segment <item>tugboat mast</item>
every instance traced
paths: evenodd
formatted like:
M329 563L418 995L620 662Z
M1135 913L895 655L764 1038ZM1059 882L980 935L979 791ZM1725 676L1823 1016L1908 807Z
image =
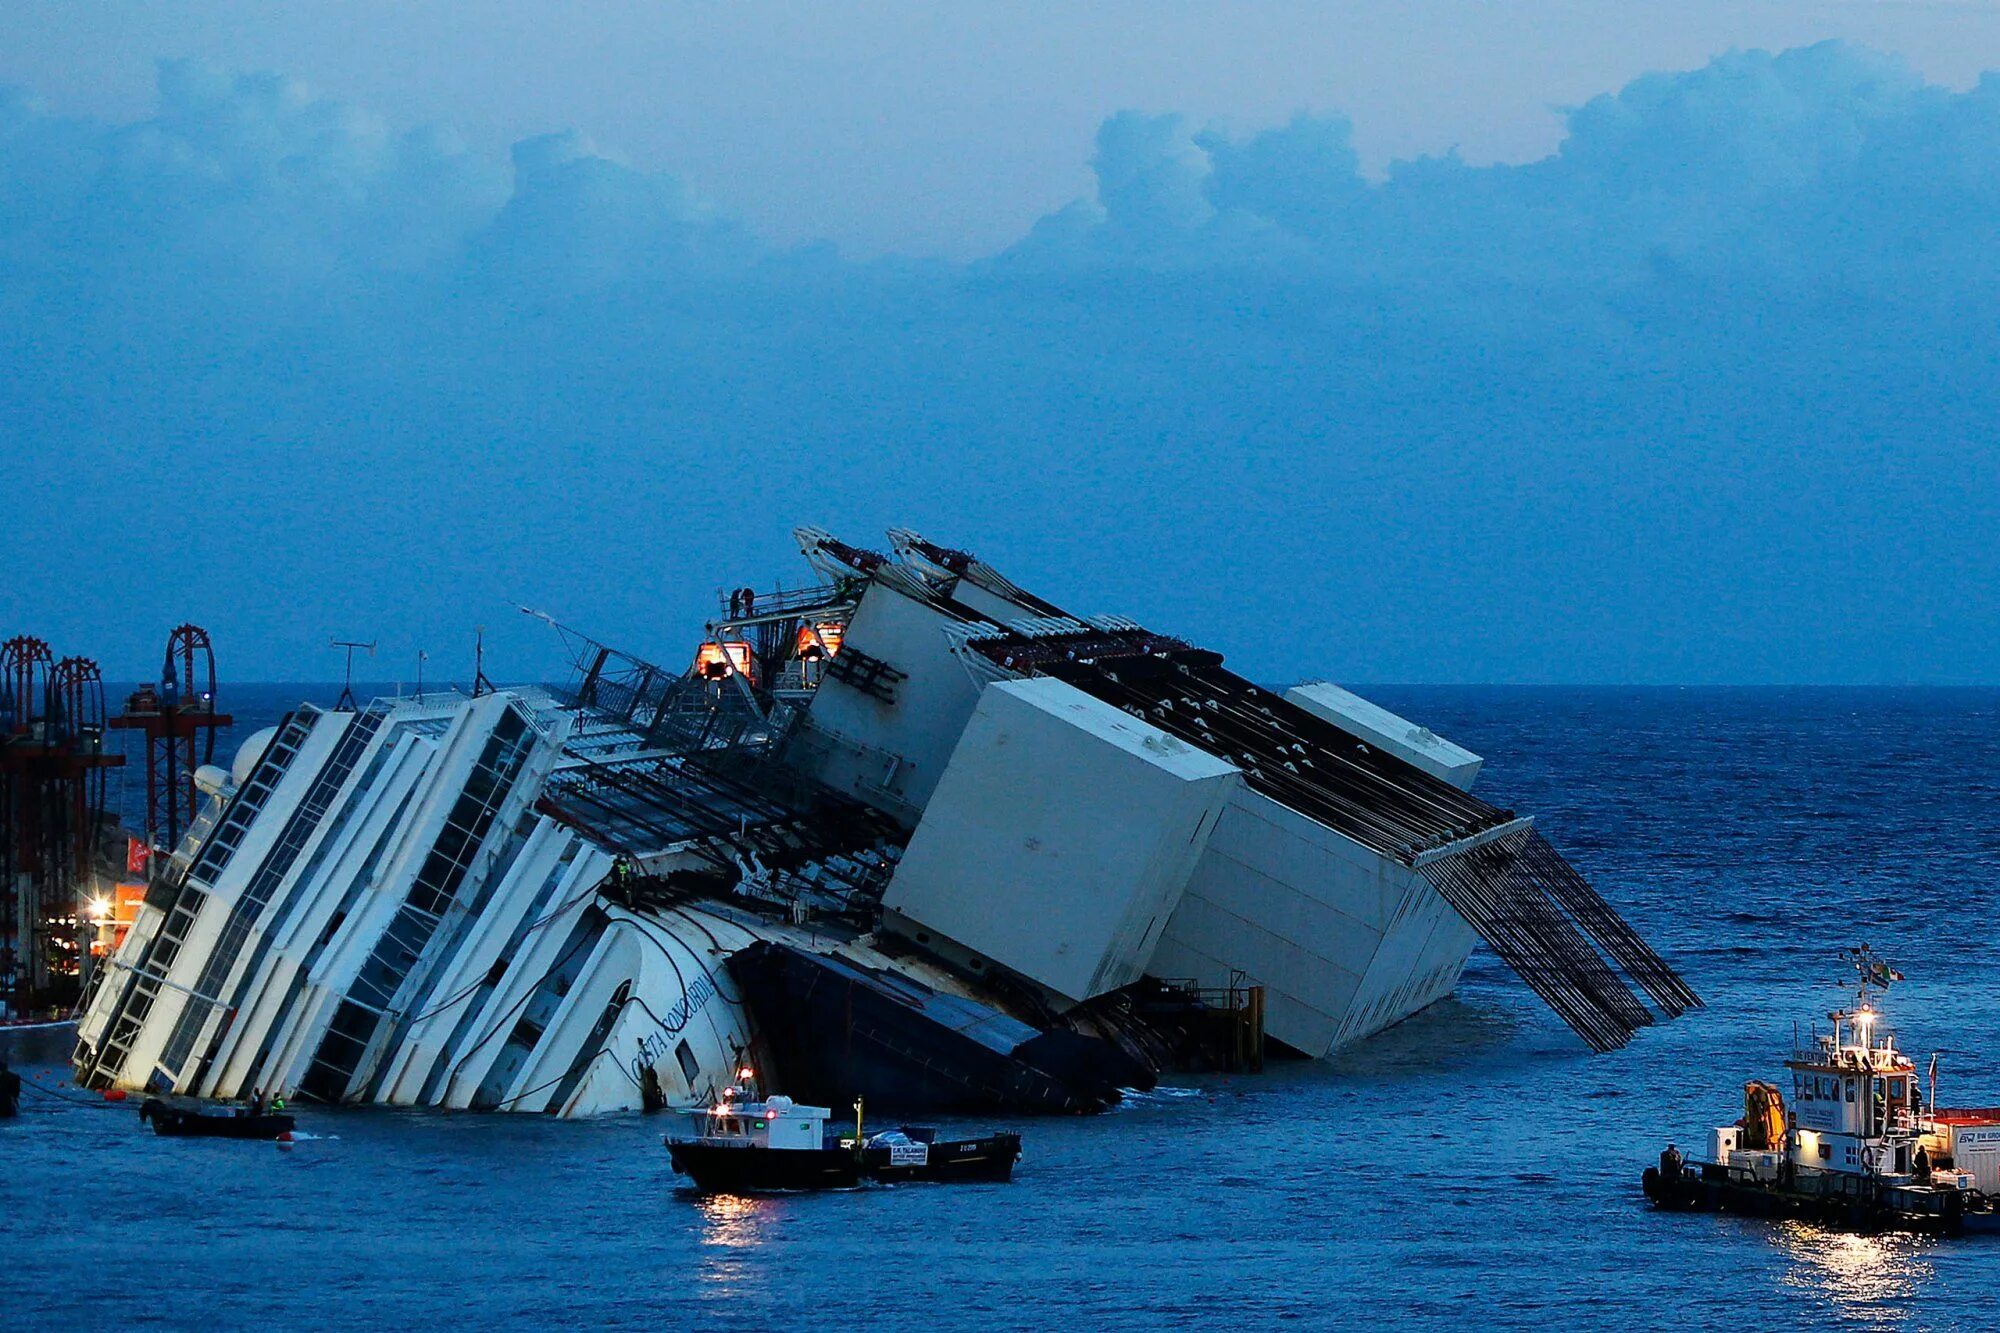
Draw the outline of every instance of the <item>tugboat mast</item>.
M1852 1020L1860 1030L1860 1044L1866 1047L1868 1043L1868 1031L1878 1016L1871 1002L1871 987L1878 986L1885 991L1892 982L1904 980L1903 974L1891 967L1873 951L1871 946L1864 944L1857 948L1843 950L1841 956L1857 973L1856 1000L1853 1009L1846 1011L1836 1011L1828 1016L1838 1025ZM1840 1044L1841 1033L1837 1025L1835 1036L1836 1045Z

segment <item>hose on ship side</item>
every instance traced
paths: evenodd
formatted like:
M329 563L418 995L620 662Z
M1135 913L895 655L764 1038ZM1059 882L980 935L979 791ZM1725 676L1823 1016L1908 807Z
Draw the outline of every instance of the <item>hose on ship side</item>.
M638 925L640 936L661 952L675 973L677 983L685 997L688 991L684 975L677 962L663 944L652 936L646 922L635 916L631 919ZM671 1026L656 1013L641 996L628 994L626 1003L636 1002L666 1036L676 1036L692 1022L693 1014L691 1010L678 1026ZM619 1067L634 1084L645 1100L647 1092L639 1071L652 1066L642 1066L643 1048L641 1054L634 1055L629 1062L619 1061Z
M535 932L597 893L603 881L599 881L527 925L522 932L523 944ZM460 1003L488 982L488 977L482 974L459 992L407 1021L413 1023L423 1021Z
M661 951L675 971L677 982L685 995L688 989L684 974L669 950L645 928L649 923L637 918L633 919L642 926L641 936ZM724 987L721 976L699 960L695 960L715 991L726 1003L737 1006L744 1004L740 993L733 998ZM718 952L722 952L722 947L714 935L700 921L688 916L687 921L706 934ZM691 1014L679 1027L670 1027L655 1016L655 1022L660 1022L661 1027L671 1035L678 1034L692 1018ZM652 1014L651 1009L647 1006L647 1013Z
M643 1078L645 1073L654 1069L653 1065L645 1061L645 1052L643 1046L639 1053L620 1063L620 1067L634 1083L644 1099L648 1094ZM686 1027L692 1016L681 1024L681 1028L671 1028L639 995L628 996L628 1003L636 1001L662 1032L669 1036L675 1036Z
M677 984L685 998L689 989L683 972L670 950L650 932L652 923L635 916L631 920L639 927L639 935L661 953L675 973ZM670 1024L658 1015L643 998L635 994L628 997L627 1003L636 1002L664 1034L673 1038L686 1030L695 1015L691 1009L678 1025ZM630 1062L620 1062L620 1068L644 1097L647 1093L639 1072L642 1068L642 1055L635 1055ZM741 1003L730 999L704 963L702 972L709 980L713 989L729 1003ZM699 921L689 918L690 923L705 931L718 950L722 947Z
M723 947L715 934L705 923L679 906L670 909L700 931L708 939L716 953L727 957L730 952ZM703 964L704 972L726 1002L741 1007L745 1002L739 987L736 997L731 997L723 987L719 976Z
M717 995L727 1004L743 1009L745 1003L739 986L733 998L723 984L722 975L701 960L695 959ZM688 990L684 975L667 947L651 934L652 923L635 916L633 920L641 927L640 934L664 955L673 969L684 996ZM669 909L703 934L717 953L727 954L717 936L706 924L679 906ZM692 1022L692 1012L677 1026L669 1025L657 1015L641 997L632 996L664 1033L675 1037ZM639 1067L641 1057L635 1056L631 1062L634 1068ZM635 1077L634 1081L644 1095L645 1089ZM631 1070L627 1070L628 1077L633 1077Z
M660 952L675 973L677 984L681 989L684 996L687 991L687 985L684 974L677 961L663 943L652 935L646 927L647 923L635 917L633 922L640 927L639 932L642 938ZM671 1034L681 1029L667 1029Z
M686 1028L691 1019L692 1015L678 1026L672 1026L658 1016L640 996L633 995L628 997L626 1003L637 1003L664 1033L670 1036L676 1036Z
M583 944L595 942L597 936L581 935L571 945L530 987L526 988L520 999L510 1006L454 1064L446 1082L447 1089L454 1083L464 1064L500 1031L501 1024L515 1017L526 1007L549 977L569 961Z
M582 936L529 987L525 989L521 997L493 1022L481 1037L459 1057L446 1081L447 1088L455 1081L465 1064L532 1000L542 984L565 964L585 942L594 942L595 937ZM640 935L667 959L684 994L687 988L684 974L669 949L645 928L646 923L637 917L632 917L641 926ZM638 996L628 996L624 1004L630 1004L636 1000L662 1030L670 1035L676 1035L688 1025L684 1022L677 1028L669 1026ZM574 1061L571 1068L550 1082L516 1095L496 1104L496 1109L510 1105L567 1077L579 1067ZM571 906L596 892L594 887L562 907L553 910L532 926L531 930L559 916ZM620 1070L643 1094L643 1087L622 1062L617 1062ZM608 1046L601 1046L583 1060L594 1059L609 1050ZM700 928L700 922L690 922Z
M523 931L523 941L540 929L598 893L603 884L600 880L528 924ZM487 975L476 978L459 991L408 1020L412 1024L423 1021L458 1005L488 983ZM687 987L684 974L669 950L644 928L648 923L635 916L633 920L642 927L640 934L663 954L675 972L677 983L685 994ZM697 919L676 908L675 912L704 933L719 953L722 947L713 932ZM668 1025L640 999L641 1006L668 1035L677 1035L687 1024L676 1027ZM731 999L715 974L704 967L704 973L727 1002L741 1005L741 996ZM465 1059L478 1050L492 1034L488 1035L467 1051ZM546 972L529 991L530 996L548 976ZM454 1065L453 1074L458 1072L459 1065Z
M21 1083L21 1091L32 1092L51 1099L90 1109L121 1110L129 1108L102 1099L69 1095L46 1088L24 1079Z
M592 1052L574 1059L569 1067L557 1076L514 1096L495 1103L493 1109L500 1110L568 1079L586 1068L593 1062L610 1051L609 1044L601 1044ZM644 1089L620 1063L617 1066L642 1094ZM628 996L619 1006L621 1011L637 997Z
M490 973L478 977L457 993L407 1020L411 1024L424 1021L457 1005L470 996L481 987L489 983Z

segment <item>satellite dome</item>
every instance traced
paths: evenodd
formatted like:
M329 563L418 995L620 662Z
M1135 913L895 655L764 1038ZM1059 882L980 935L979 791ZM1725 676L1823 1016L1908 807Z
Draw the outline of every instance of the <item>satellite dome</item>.
M230 769L231 777L235 785L242 786L277 734L277 727L266 727L247 737L238 750Z

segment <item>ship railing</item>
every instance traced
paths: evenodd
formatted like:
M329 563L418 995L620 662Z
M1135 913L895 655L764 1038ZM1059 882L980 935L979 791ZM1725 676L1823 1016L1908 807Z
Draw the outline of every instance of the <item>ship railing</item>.
M1219 1067L1229 1072L1262 1072L1264 1065L1266 988L1249 982L1246 972L1233 969L1227 986L1204 986L1195 978L1156 978L1162 996L1194 1006L1207 1016L1216 1044L1215 1056Z
M1797 1165L1788 1176L1776 1180L1758 1177L1751 1169L1702 1163L1701 1178L1712 1182L1724 1180L1738 1186L1768 1189L1783 1188L1793 1193L1879 1206L1910 1214L1942 1214L1951 1211L1946 1192L1929 1186L1886 1180L1870 1175L1834 1171Z
M852 600L852 591L839 584L824 584L789 591L782 589L767 593L753 590L754 595L749 610L744 610L740 604L732 608L728 594L718 592L718 607L724 617L722 624L823 608Z
M1882 1190L1883 1200L1894 1210L1907 1214L1951 1216L1956 1208L1963 1208L1957 1197L1957 1191L1926 1184L1886 1184Z
M783 664L774 676L766 683L769 691L775 695L809 696L816 690L823 673L823 665L794 659Z
M1795 1164L1777 1177L1761 1176L1752 1168L1703 1161L1695 1165L1702 1180L1760 1189L1784 1189L1793 1193L1862 1203L1883 1204L1903 1211L1924 1213L1942 1210L1940 1192L1929 1187L1862 1174Z
M1758 1175L1752 1168L1735 1166L1725 1162L1714 1162L1702 1161L1690 1164L1688 1169L1693 1170L1703 1179L1710 1181L1724 1181L1734 1184L1762 1187L1776 1183Z
M1900 1184L1871 1175L1800 1166L1795 1168L1791 1186L1796 1191L1828 1197L1869 1201L1882 1199L1885 1193L1907 1188Z

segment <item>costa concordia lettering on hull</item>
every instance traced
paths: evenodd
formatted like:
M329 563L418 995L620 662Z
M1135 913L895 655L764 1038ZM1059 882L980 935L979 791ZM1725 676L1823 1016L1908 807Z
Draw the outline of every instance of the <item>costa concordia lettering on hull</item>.
M1115 616L1073 617L973 557L898 530L886 555L799 531L816 583L802 591L730 594L688 671L659 668L561 628L577 667L568 684L386 700L343 711L303 705L202 779L210 798L197 826L157 871L138 920L86 996L74 1063L86 1084L220 1097L283 1089L304 1100L591 1114L646 1105L702 1105L753 1061L769 1086L827 1105L861 1093L890 1108L1095 1110L1170 1065L1243 1060L1246 1040L1319 1058L1445 997L1482 938L1596 1051L1621 1045L1657 1011L1671 1016L1700 1001L1523 818L1469 795L1480 758L1330 684L1269 692L1226 670L1221 656Z

